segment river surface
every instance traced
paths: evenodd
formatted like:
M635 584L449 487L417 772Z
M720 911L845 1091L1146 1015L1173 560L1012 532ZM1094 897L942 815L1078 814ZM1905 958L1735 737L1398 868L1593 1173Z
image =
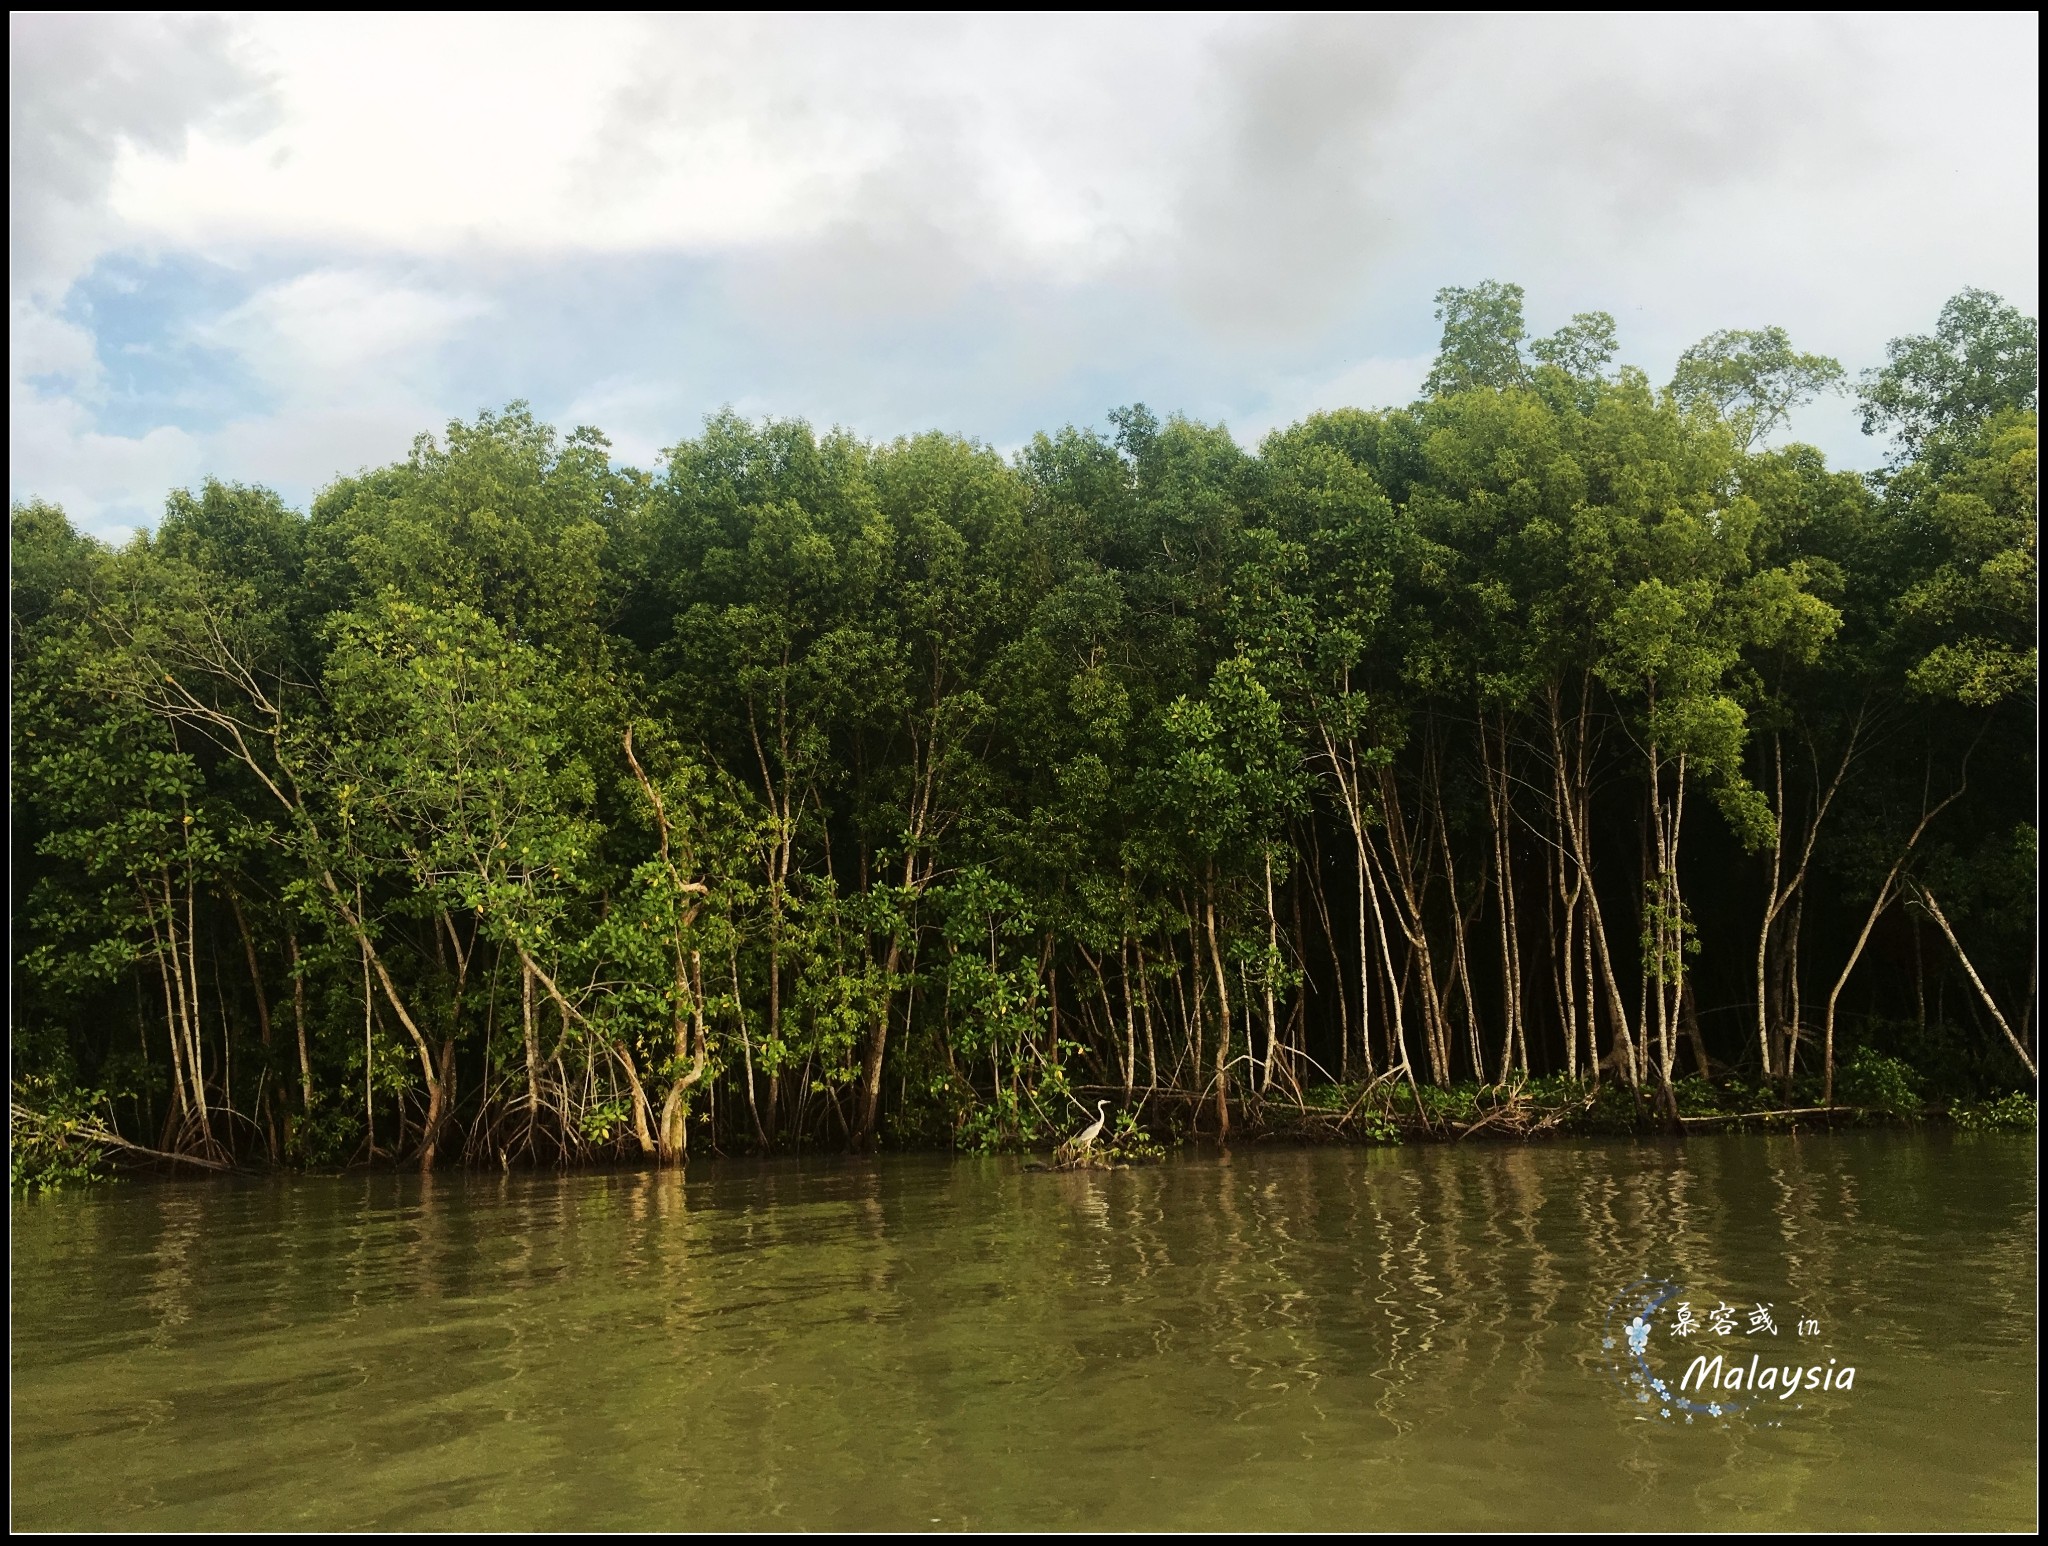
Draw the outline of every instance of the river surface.
M1114 1172L1036 1174L1010 1158L696 1162L688 1172L341 1177L126 1185L15 1204L12 1225L12 1523L26 1529L1013 1528L2032 1528L2036 1521L2036 1194L2033 1138L1886 1133L1378 1149L1246 1149ZM1645 1278L1672 1286L1645 1347L1645 1365L1675 1383L1694 1349L1824 1369L1822 1389L1743 1394L1735 1414L1683 1411L1634 1383L1624 1327ZM1700 1325L1680 1339L1680 1303Z

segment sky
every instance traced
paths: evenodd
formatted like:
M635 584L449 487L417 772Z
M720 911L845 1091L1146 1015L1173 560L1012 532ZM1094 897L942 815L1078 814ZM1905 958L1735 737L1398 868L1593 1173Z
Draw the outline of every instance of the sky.
M403 458L416 435L519 399L554 424L604 429L621 461L646 467L722 407L889 437L937 427L1007 449L1132 401L1227 425L1242 444L1319 409L1410 401L1435 351L1434 292L1491 278L1523 284L1536 333L1592 308L1617 317L1623 358L1665 381L1680 351L1716 329L1777 326L1856 373L1882 362L1887 339L1930 330L1945 298L1976 285L2038 312L2037 16L1287 16L118 16L15 13L10 18L10 495L59 502L80 526L114 540L157 519L167 491L211 478L270 485L301 505L336 476ZM1854 468L1883 460L1844 396L1803 409L1786 432Z

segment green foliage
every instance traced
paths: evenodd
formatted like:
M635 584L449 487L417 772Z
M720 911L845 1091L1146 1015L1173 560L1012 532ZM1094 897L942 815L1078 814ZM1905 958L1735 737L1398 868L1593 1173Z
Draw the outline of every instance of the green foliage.
M1836 1093L1840 1103L1899 1116L1916 1116L1925 1105L1920 1092L1921 1078L1905 1061L1865 1048L1856 1050L1846 1061L1836 1080Z
M317 1100L312 1110L297 1116L291 1126L290 1158L297 1164L318 1170L343 1166L363 1144L365 1124L360 1085L353 1092L344 1087L329 1100Z
M1620 1083L1612 1080L1601 1084L1588 1104L1574 1118L1572 1126L1575 1131L1591 1134L1612 1135L1630 1134L1651 1129L1653 1113L1648 1103Z
M81 1089L46 1075L30 1074L13 1084L9 1135L10 1185L15 1197L42 1195L106 1180L105 1146L93 1140L107 1102L104 1091Z
M1133 1113L1126 1111L1117 1114L1111 1126L1101 1140L1109 1156L1118 1164L1154 1163L1164 1158L1165 1149L1138 1121Z
M2036 1099L2018 1091L1992 1100L1955 1106L1950 1110L1950 1120L1963 1131L1993 1131L2032 1132L2038 1127L2038 1112Z
M1421 1111L1430 1125L1451 1124L1464 1125L1473 1122L1479 1114L1485 1092L1477 1086L1461 1085L1446 1089L1425 1085L1419 1092Z
M1674 1080L1672 1087L1676 1108L1682 1116L1702 1116L1718 1114L1724 1109L1721 1092L1706 1080L1695 1075Z
M1888 364L1865 374L1860 395L1864 433L1889 432L1894 438L1897 462L1904 464L1935 448L1944 435L1967 431L2003 412L2032 412L2037 408L2038 324L1990 292L1972 288L1961 291L1944 305L1933 334L1894 339L1887 347Z
M2013 697L2033 698L2037 679L2037 427L2031 415L2004 413L1956 440L1939 473L1915 467L1895 480L1892 491L1931 563L1898 598L1897 609L1907 636L1926 651L1908 671L1908 684L1920 695L1986 709Z
M1347 1130L1363 1142L1378 1145L1399 1145L1403 1140L1400 1126L1394 1116L1386 1111L1374 1108L1360 1110Z
M578 1115L577 1122L582 1135L592 1144L601 1146L609 1143L617 1133L629 1125L630 1117L625 1101L615 1099L585 1108Z
M1034 1092L999 1087L962 1114L955 1140L957 1148L970 1153L1018 1152L1043 1147L1064 1132L1061 1126L1053 1121Z
M1439 353L1423 389L1428 396L1441 397L1476 389L1501 389L1520 384L1527 378L1521 351L1526 335L1523 313L1524 290L1518 285L1486 281L1469 288L1448 287L1436 292L1436 317L1444 325ZM1578 359L1611 342L1611 318L1606 341L1589 336L1585 342L1559 342L1554 346L1559 359Z
M1845 377L1841 365L1829 357L1795 352L1783 328L1770 327L1757 330L1721 330L1681 354L1669 389L1683 409L1726 424L1741 446L1748 450L1766 440L1795 407L1840 387Z
M1615 320L1605 312L1577 313L1568 324L1553 335L1533 341L1529 346L1529 353L1540 362L1560 370L1576 381L1589 382L1600 380L1618 351Z

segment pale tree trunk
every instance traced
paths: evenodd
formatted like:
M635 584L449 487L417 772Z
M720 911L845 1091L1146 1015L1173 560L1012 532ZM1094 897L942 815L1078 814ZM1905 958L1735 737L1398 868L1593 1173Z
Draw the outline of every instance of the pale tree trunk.
M1673 789L1667 801L1664 789L1664 762L1654 741L1648 750L1651 787L1652 847L1655 869L1652 885L1652 958L1647 975L1654 984L1656 1011L1656 1074L1659 1091L1669 1115L1676 1116L1675 1098L1671 1090L1685 976L1685 911L1679 873L1679 857L1686 788L1687 759L1683 752L1670 761Z
M1136 1009L1130 972L1130 936L1126 933L1119 940L1119 963L1122 980L1125 1020L1124 1101L1127 1108L1133 1097L1136 1078L1137 1052Z
M1923 814L1880 885L1848 957L1829 994L1823 1028L1823 1105L1833 1105L1835 1024L1840 996L1856 966L1878 919L1892 898L1896 882L1921 837L1935 818L1966 792L1968 764L1977 743L1973 744L1963 755L1957 787L1933 807L1926 806L1923 790Z
M670 945L673 965L671 1016L675 1056L693 1056L692 1067L674 1081L666 1094L658 1124L658 1139L649 1134L647 1116L650 1106L629 1049L614 1048L630 1082L634 1101L635 1136L643 1154L652 1153L663 1163L680 1163L687 1155L687 1092L700 1081L708 1064L700 951L686 947L685 936L701 909L701 901L686 903L686 898L707 896L705 884L684 878L672 845L672 825L658 787L645 772L633 749L633 731L629 724L623 736L623 752L655 818L660 856L671 886L674 908ZM541 977L567 1017L571 1007L547 978ZM521 960L537 973L522 947ZM694 1030L694 1054L690 1049L690 1031Z
M358 936L359 953L363 968L364 1027L365 1035L365 1099L367 1159L374 1161L378 1153L375 1143L374 1118L374 1046L373 1001L368 947L366 940Z
M1479 732L1494 847L1496 883L1499 904L1496 910L1500 929L1504 1028L1500 1066L1505 1080L1518 1053L1524 1074L1529 1070L1522 1004L1522 980L1519 944L1519 927L1512 861L1513 837L1507 711L1504 707L1499 712L1498 760L1490 753L1484 709L1479 713Z
M1780 881L1784 863L1786 810L1782 734L1773 735L1774 824L1770 863L1770 890L1758 937L1755 977L1760 1058L1766 1079L1772 1074L1771 1041L1766 984L1768 951L1773 928L1788 903L1802 893L1821 826L1853 760L1865 716L1860 708L1851 728L1839 762L1806 827L1798 861L1791 878L1781 886ZM1817 754L1812 758L1817 775L1819 766ZM1796 1043L1796 1024L1790 1038ZM1781 1030L1780 1041L1787 1039Z
M1425 1040L1432 1082L1442 1087L1449 1083L1447 1020L1441 999L1427 931L1423 897L1427 876L1419 880L1415 874L1413 849L1401 810L1397 788L1391 769L1382 769L1380 777L1386 857L1380 861L1383 881L1387 881L1390 899L1399 904L1395 913L1420 976Z
M1262 1094L1269 1094L1273 1085L1276 1063L1283 1054L1272 979L1280 960L1277 920L1274 908L1271 855L1269 850L1264 857L1265 900L1268 923L1268 954L1264 979L1264 1007L1268 1037L1266 1057L1261 1083Z
M1214 1070L1219 1141L1227 1142L1230 1129L1230 1114L1228 1100L1228 1050L1230 1042L1231 1012L1227 987L1227 978L1220 950L1214 902L1205 903L1207 934L1219 998L1218 1032Z
M526 1103L529 1119L529 1136L538 1111L539 1099L539 1075L541 1059L536 1021L535 982L532 970L522 956L520 964L522 987L523 1033L526 1080Z
M921 889L917 856L930 831L937 789L936 744L938 706L935 702L930 730L923 739L912 729L913 756L924 763L908 814L902 885L906 902ZM901 938L892 934L884 968L884 999L863 1060L860 1116L856 1142L864 1144L872 1140L878 1122L883 1067L897 971L903 955ZM1053 990L1052 1013L1056 1029L1058 1010L1056 983ZM912 1008L906 995L906 1036ZM1057 1059L1058 1041L1055 1028L1052 1054Z
M762 857L768 893L768 1038L770 1045L780 1045L783 1010L781 990L781 962L784 909L788 878L792 868L796 826L794 789L789 781L778 784L761 740L756 712L750 702L748 713L749 729L762 779L764 796L774 818L775 836ZM784 769L791 765L786 706L778 700L779 747ZM770 1071L768 1101L770 1127L777 1123L781 1092L779 1070ZM636 774L652 796L651 787L635 763ZM799 1100L798 1122L801 1127L802 1104ZM782 664L786 675L788 662L786 654Z
M1143 1023L1146 1049L1148 1095L1156 1092L1159 1084L1157 1052L1148 978L1141 937L1132 940L1133 953L1137 968L1136 990L1140 1017Z
M1468 1046L1477 1082L1486 1083L1486 1069L1470 979L1467 944L1467 919L1460 904L1454 860L1442 798L1440 765L1433 754L1430 765L1434 794L1433 799L1439 847L1442 855L1453 930L1453 971L1462 997L1467 1025ZM1483 902L1485 879L1483 867L1478 899ZM1450 1062L1446 1046L1446 1066Z
M1417 1083L1405 1033L1404 987L1394 961L1391 936L1380 903L1381 891L1387 889L1391 903L1391 890L1380 871L1376 851L1368 845L1361 850L1370 864L1367 893L1370 901L1390 1010L1388 1016L1393 1045L1389 1049L1388 1073L1398 1070L1406 1076L1411 1087Z
M422 1067L431 1105L438 1108L441 1098L441 1084L434 1057L424 1036L409 1011L379 952L370 938L366 924L358 908L351 908L331 873L322 872L330 895L358 942L366 967L366 987L372 973L387 1003L412 1041Z
M1638 1083L1635 1048L1626 1007L1615 973L1590 857L1590 759L1586 743L1588 710L1582 698L1576 726L1576 746L1568 750L1563 733L1562 712L1558 688L1554 683L1549 691L1549 724L1558 789L1558 805L1564 820L1569 849L1583 893L1586 912L1586 935L1589 960L1597 969L1597 985L1604 987L1613 1031L1613 1063L1632 1087ZM1593 1024L1593 984L1589 984L1588 1023ZM1581 691L1591 691L1588 682Z
M1580 949L1577 927L1579 896L1577 888L1567 889L1568 867L1562 818L1559 819L1554 858L1554 901L1562 907L1562 926L1553 925L1552 933L1557 936L1553 974L1555 979L1561 1026L1566 1049L1568 1078L1576 1085L1579 1075L1579 1019L1578 974ZM1597 1051L1592 1060L1597 1068Z
M1790 907L1789 923L1779 930L1776 956L1778 1020L1779 1031L1776 1044L1779 1059L1781 1086L1788 1101L1795 1071L1796 1057L1803 1034L1802 980L1799 962L1805 893L1803 889L1796 893Z
M173 1065L172 1092L173 1098L166 1116L165 1131L158 1142L167 1149L178 1140L189 1113L196 1111L191 1097L179 1008L180 991L174 984L175 947L166 941L153 909L148 913L163 992L167 1034ZM166 926L174 924L174 918L166 915Z
M1982 980L1932 893L1923 886L1914 889L1916 899L1934 919L1999 1028L2031 1077L2038 1077L2037 1065L2020 1038L2014 1031Z
M761 1120L756 1097L754 1065L751 1053L751 1040L747 1023L739 973L736 944L729 950L729 963L734 999L735 1013L741 1034L744 1074L749 1114L756 1139L764 1151L773 1147Z
M1340 1083L1348 1083L1351 1052L1351 1028L1347 985L1341 954L1336 942L1323 881L1320 850L1316 838L1314 818L1312 814L1306 823L1311 843L1311 855L1304 860L1309 879L1308 887L1328 948L1339 1020L1339 1049L1338 1078ZM1297 926L1297 935L1303 939L1302 952L1306 960L1305 931ZM1363 896L1360 900L1361 949L1363 938ZM1361 975L1366 969L1366 959L1362 953L1359 959ZM1364 1052L1370 1074L1370 1050Z
M303 1110L310 1113L313 1103L313 1087L308 1044L304 979L295 931L287 938L293 985L295 1025L302 1087Z
M254 941L238 896L230 887L227 894L244 948L257 1014L260 1044L263 1049L267 1066L272 1042L271 1016L263 984ZM270 1109L270 1092L266 1086L261 1098L272 1164L276 1164L281 1156L275 1119Z
M191 1119L198 1123L201 1146L210 1153L215 1150L205 1083L203 1052L196 1022L196 982L187 969L192 959L188 941L180 940L177 904L168 868L161 875L165 922L162 959L168 962L166 981L174 1000L170 1029L182 1050L182 1062L188 1087L186 1094Z
M1187 1029L1190 1093L1200 1096L1205 1048L1203 1008L1205 992L1201 962L1200 933L1202 923L1200 911L1189 908L1184 893L1181 904L1188 924L1190 958L1184 985L1175 951L1175 984L1183 999L1183 1021ZM1195 1121L1199 1120L1200 1107L1197 1099L1194 1113ZM1187 997L1188 988L1192 988L1192 998Z
M1368 872L1367 837L1368 815L1358 768L1356 744L1348 739L1341 753L1330 727L1319 717L1318 723L1325 756L1353 842L1357 893L1358 960L1360 995L1360 1044L1364 1054L1368 1079L1374 1074L1368 985L1372 972L1372 954L1368 938L1368 893L1371 883ZM1333 962L1338 958L1332 938ZM1343 978L1339 971L1340 998ZM1377 909L1376 895L1371 906Z

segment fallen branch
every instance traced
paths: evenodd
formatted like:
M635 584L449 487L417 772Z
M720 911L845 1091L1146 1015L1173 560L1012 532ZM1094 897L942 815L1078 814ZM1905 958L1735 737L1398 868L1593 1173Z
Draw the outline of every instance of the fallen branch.
M220 1172L234 1172L238 1167L226 1162L157 1150L136 1144L95 1124L73 1127L63 1134L64 1139L74 1138L169 1163L191 1165ZM45 1124L48 1119L42 1114L11 1102L11 1115L16 1123Z
M1861 1115L1864 1108L1844 1106L1821 1106L1823 1107L1775 1109L1741 1113L1731 1113L1702 1116L1679 1116L1681 1126L1704 1126L1741 1121L1841 1115Z

